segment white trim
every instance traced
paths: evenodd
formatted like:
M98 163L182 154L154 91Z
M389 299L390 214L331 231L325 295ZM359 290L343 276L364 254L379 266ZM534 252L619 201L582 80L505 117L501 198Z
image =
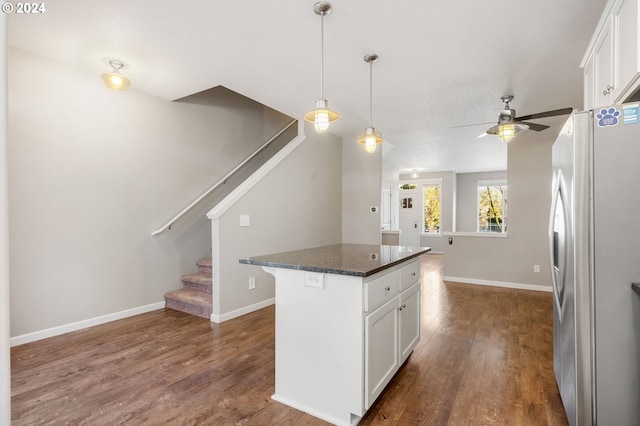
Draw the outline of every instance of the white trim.
M486 232L456 232L446 231L442 233L444 236L461 237L479 237L500 238L507 238L509 233Z
M304 120L298 120L298 135L290 142L266 162L262 166L222 200L211 210L207 213L207 217L212 220L219 218L240 199L264 177L283 160L306 139L304 132Z
M166 303L164 301L129 309L67 324L17 336L10 338L10 343L12 347L51 337L94 326L145 313L164 308Z
M444 276L442 281L449 281L461 283L508 288L524 290L529 290L547 292L552 292L552 287L550 286L516 283L497 281L483 280L470 278L454 277L448 276Z
M275 297L250 305L246 306L224 314L218 315L213 313L210 318L212 322L216 323L220 323L246 314L259 310L268 306L275 304Z

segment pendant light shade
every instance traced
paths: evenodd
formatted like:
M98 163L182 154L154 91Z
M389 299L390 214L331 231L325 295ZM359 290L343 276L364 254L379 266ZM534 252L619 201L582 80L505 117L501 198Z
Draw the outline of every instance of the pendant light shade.
M124 67L123 63L117 60L111 59L108 64L112 67L112 71L107 73L103 73L101 77L107 87L112 90L117 91L123 91L127 89L131 83L129 79L120 73L120 69Z
M356 141L365 146L365 150L369 153L373 153L376 151L377 145L383 142L383 138L381 133L377 132L373 126L372 109L372 70L373 63L378 59L378 55L374 54L369 54L364 57L365 62L369 63L370 67L370 100L369 104L370 108L370 125L366 128L364 134Z
M315 104L315 109L305 114L304 119L309 122L313 123L317 132L324 133L328 128L330 123L339 119L339 114L329 109L328 102L323 95L323 79L324 57L324 16L328 14L332 11L330 3L326 2L316 2L313 7L314 12L321 17L321 57L320 80L320 97Z

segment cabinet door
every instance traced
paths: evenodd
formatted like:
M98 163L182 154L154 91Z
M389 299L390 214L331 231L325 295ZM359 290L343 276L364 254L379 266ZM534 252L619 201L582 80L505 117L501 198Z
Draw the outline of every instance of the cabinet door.
M609 18L600 35L596 44L594 59L596 88L595 93L595 106L602 106L612 104L614 100L613 97L614 84L613 77L615 74L614 70L613 49L613 39L612 18Z
M613 14L617 30L617 39L615 55L616 63L615 67L617 75L616 81L615 96L617 101L622 101L626 93L625 89L632 85L638 77L640 70L639 58L638 19L638 0L621 0L618 6L614 9Z
M365 409L369 408L380 394L391 379L399 367L398 356L398 304L399 296L396 296L375 311L365 317Z
M420 339L420 284L417 283L405 291L400 295L399 318L399 335L400 365L406 360Z

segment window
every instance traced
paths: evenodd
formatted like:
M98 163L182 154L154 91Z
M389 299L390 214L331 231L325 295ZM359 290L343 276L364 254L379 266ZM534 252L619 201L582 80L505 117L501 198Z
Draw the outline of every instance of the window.
M423 213L423 232L427 234L440 234L441 203L441 181L435 182L428 182L423 185L423 197L424 201L423 206L424 206Z
M478 232L490 232L505 233L507 230L507 182L504 178L499 180L484 180L478 181L477 188L477 202L478 222L477 226Z

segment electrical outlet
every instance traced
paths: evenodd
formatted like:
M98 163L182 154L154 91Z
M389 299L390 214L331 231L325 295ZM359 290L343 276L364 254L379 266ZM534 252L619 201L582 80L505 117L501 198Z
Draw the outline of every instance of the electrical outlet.
M249 289L252 290L256 288L255 276L250 276L249 279Z
M540 271L540 265L534 265L534 273L539 273Z

